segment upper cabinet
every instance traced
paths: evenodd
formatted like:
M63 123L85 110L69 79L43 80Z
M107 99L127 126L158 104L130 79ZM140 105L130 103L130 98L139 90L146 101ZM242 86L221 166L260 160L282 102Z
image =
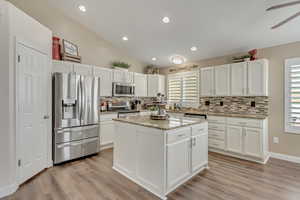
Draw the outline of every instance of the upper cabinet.
M83 64L75 63L74 64L74 72L77 74L85 76L93 76L93 66Z
M134 79L133 81L134 77L133 79L134 75L133 72L129 72L126 70L119 70L115 69L114 71L113 69L113 82L124 83L133 83Z
M248 62L248 74L247 78L248 82L247 95L252 96L268 96L268 61L264 59L260 60L254 61L251 62Z
M201 96L268 96L268 62L265 58L260 60L252 61L219 66L214 67L202 68L200 69L201 77L200 85L201 89Z
M135 92L135 96L138 97L147 97L148 93L147 95L147 76L146 74L134 73Z
M74 72L74 64L70 62L66 62L53 60L52 63L52 71L53 73L57 72L64 73L69 73Z
M165 76L161 75L148 75L148 81L147 85L148 89L148 97L156 97L158 93L164 94L165 96Z
M230 81L231 89L231 95L234 96L242 96L246 95L247 79L247 62L244 62L240 63L236 63L231 65L231 77Z
M208 67L206 68L201 68L200 71L200 75L201 79L200 84L201 92L201 96L214 96L215 93L214 88L214 68L212 67Z
M215 86L215 95L218 96L229 96L230 94L230 65L221 65L223 66L218 66L214 68L215 70L214 84Z
M94 67L94 75L100 77L100 96L112 96L112 89L113 75L113 71L111 69L99 67Z

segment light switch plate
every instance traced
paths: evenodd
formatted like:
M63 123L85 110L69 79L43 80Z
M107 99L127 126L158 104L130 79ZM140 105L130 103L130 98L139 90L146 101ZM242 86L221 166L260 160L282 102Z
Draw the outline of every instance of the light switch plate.
M277 137L273 137L273 143L278 144L279 142L279 138Z

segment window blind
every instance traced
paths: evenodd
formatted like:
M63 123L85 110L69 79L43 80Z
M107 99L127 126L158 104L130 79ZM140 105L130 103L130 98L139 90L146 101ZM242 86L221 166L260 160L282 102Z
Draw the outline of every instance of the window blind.
M289 132L300 133L300 58L295 58L297 59L290 59L286 60L285 79L285 117L286 131Z
M169 102L174 103L180 103L184 106L188 106L189 105L193 106L198 105L199 101L199 88L198 90L199 78L198 71L192 71L194 72L189 72L173 74L168 77L168 98Z

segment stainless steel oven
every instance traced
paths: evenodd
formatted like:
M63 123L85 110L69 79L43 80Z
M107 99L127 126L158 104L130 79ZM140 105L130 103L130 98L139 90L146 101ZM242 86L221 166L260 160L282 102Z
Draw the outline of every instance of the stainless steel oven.
M117 82L113 83L113 96L124 96L131 97L135 95L135 86L134 84L126 83L115 83Z

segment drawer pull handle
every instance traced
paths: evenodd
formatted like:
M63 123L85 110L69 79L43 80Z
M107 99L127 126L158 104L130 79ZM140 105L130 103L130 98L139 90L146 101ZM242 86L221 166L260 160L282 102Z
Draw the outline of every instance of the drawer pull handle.
M186 134L182 134L178 135L178 137L184 137L185 135Z

